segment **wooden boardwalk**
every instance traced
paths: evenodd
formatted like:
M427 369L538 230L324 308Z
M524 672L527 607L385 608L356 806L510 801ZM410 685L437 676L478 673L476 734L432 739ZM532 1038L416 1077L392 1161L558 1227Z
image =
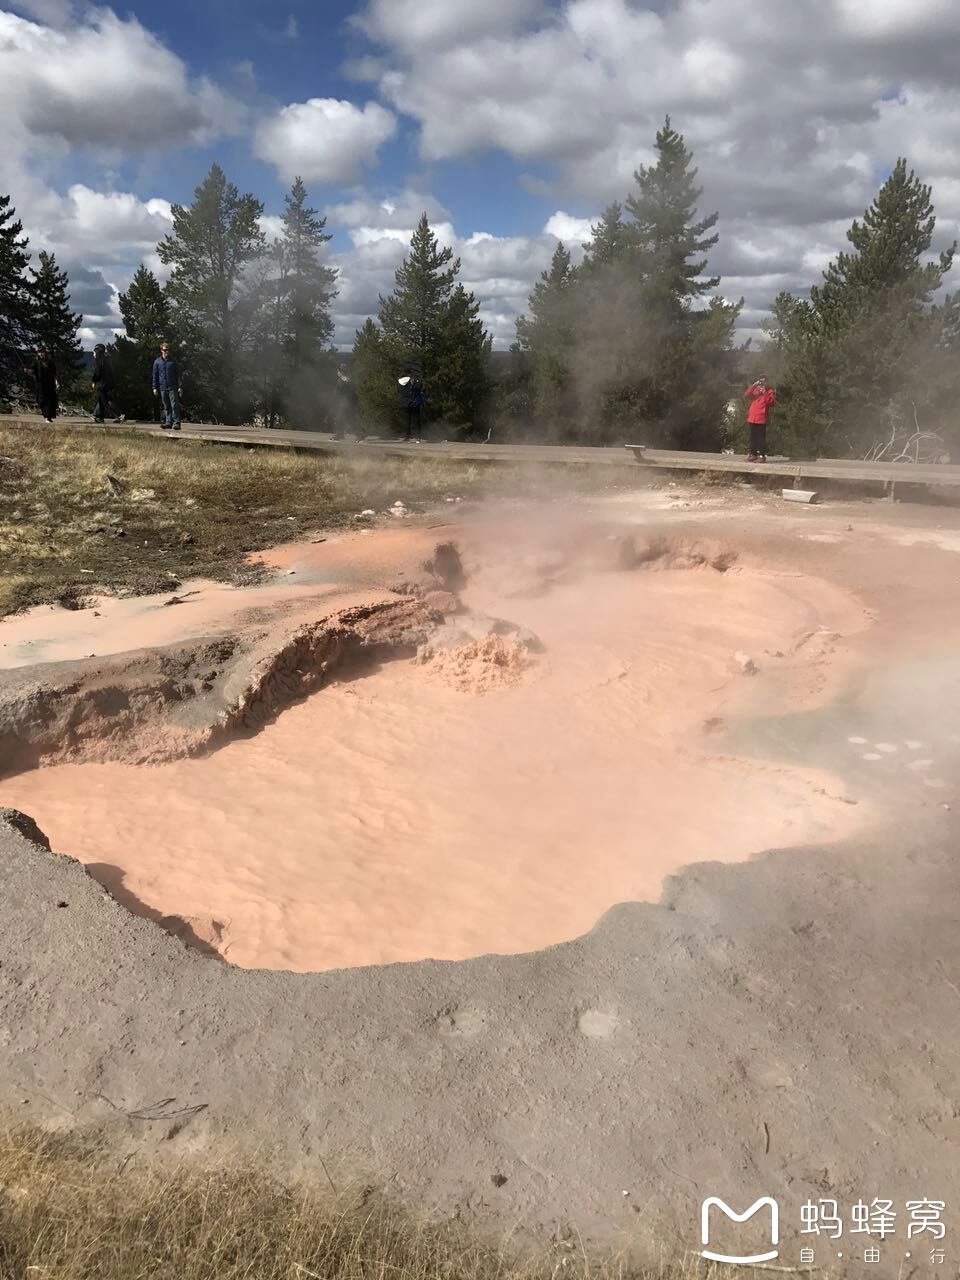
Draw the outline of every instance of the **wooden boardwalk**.
M417 446L394 439L341 440L328 433L268 429L254 426L228 427L185 424L180 434L164 431L154 424L123 423L117 430L130 430L170 440L172 448L178 439L190 439L249 447L265 447L315 451L330 454L384 453L390 456L417 456L500 463L625 466L638 465L649 471L686 471L768 476L789 482L785 487L810 488L817 479L878 485L893 497L896 486L907 485L928 488L960 488L960 465L862 462L855 460L820 458L814 461L799 461L774 456L764 464L749 463L744 456L649 449L642 445L612 446L576 446L427 441ZM36 416L0 416L0 426L30 426L40 430L81 430L92 426L91 419L62 417L51 427Z

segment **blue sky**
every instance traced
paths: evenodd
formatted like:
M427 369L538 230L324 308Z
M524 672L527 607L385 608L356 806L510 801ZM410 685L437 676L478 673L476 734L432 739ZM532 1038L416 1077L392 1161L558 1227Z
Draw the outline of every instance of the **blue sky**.
M276 9L255 0L174 0L162 8L142 3L124 6L197 73L206 74L250 102L261 98L263 106L305 101L317 97L359 101L370 96L370 87L348 74L350 62L379 50L351 21L358 7L340 0L324 0L322 4L290 3ZM413 120L401 120L395 137L379 151L377 163L365 169L367 184L387 196L409 186L432 192L465 234L480 230L508 236L522 235L545 224L556 204L518 183L521 172L547 178L548 165L520 166L504 151L491 147L455 163L429 163L418 154L418 128ZM170 179L163 192L169 200L187 202L212 162L217 160L241 189L255 192L270 212L281 213L288 184L280 180L272 166L254 156L241 138L180 154L166 171ZM310 183L311 197L320 208L343 197L338 183ZM346 232L333 224L334 247L346 246ZM578 212L585 218L596 211L581 201ZM150 186L149 175L139 174L143 195Z
M90 5L81 0L0 0L0 106L5 124L0 191L10 191L36 248L50 247L71 273L88 345L119 326L117 298L141 260L163 274L154 247L170 225L170 203L188 202L213 161L264 202L268 235L294 173L303 173L314 205L328 215L331 262L340 273L336 339L344 347L391 283L419 213L426 209L444 242L454 246L498 348L508 345L531 288L562 236L576 253L603 205L626 194L666 112L693 148L703 187L702 211L719 211L721 240L709 263L728 298L744 298L743 331L754 332L778 291L804 292L835 253L899 155L905 154L934 189L942 242L960 232L960 143L957 136L960 7L955 0L604 0L286 0L169 0L164 4Z

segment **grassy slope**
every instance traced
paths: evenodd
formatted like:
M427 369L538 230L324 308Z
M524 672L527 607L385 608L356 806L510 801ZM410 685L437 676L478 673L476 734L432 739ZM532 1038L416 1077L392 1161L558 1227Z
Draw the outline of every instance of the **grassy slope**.
M308 1186L286 1189L255 1168L241 1163L221 1171L190 1165L163 1172L92 1149L77 1138L25 1129L0 1132L0 1280L262 1280L507 1280L626 1280L630 1276L661 1280L718 1280L715 1269L696 1261L643 1274L614 1257L587 1259L575 1234L546 1246L534 1257L480 1243L455 1224L418 1224L382 1200L370 1187L355 1187L346 1192Z
M243 562L246 553L351 522L354 515L367 507L382 512L398 498L413 507L441 503L448 497L479 497L495 484L498 490L531 491L533 477L492 464L392 458L360 451L354 458L334 458L267 449L250 450L197 441L160 439L114 428L48 431L4 426L0 431L0 615L39 603L61 602L69 607L98 588L114 592L142 593L165 590L186 576L231 580L251 573ZM578 488L608 487L623 482L622 476L583 470L572 483Z

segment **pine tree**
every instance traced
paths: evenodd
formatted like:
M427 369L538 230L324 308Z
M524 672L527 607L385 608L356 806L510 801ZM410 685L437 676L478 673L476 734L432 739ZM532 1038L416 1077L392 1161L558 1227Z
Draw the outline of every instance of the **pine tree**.
M650 297L677 311L716 289L720 283L720 277L702 278L707 266L706 254L717 244L719 236L710 234L719 219L716 212L698 221L693 221L703 189L696 186L697 168L691 168L692 154L668 117L656 137L657 163L652 167L642 166L635 174L636 190L627 197L625 207L632 220L628 233L631 248L650 287Z
M627 235L623 217L623 205L615 200L603 212L598 223L591 227L592 238L584 247L585 252L581 270L583 277L588 278L596 271L607 268L620 261L627 246Z
M407 368L422 380L427 398L423 419L432 420L448 416L456 427L475 427L487 401L488 382L485 364L491 346L480 319L478 301L455 282L461 266L449 247L441 249L424 212L412 237L410 252L395 274L395 288L389 297L380 299L379 326L365 327L358 335L359 352L355 346L355 382L362 411L373 424L400 423L396 379ZM372 359L377 353L380 364L374 369Z
M955 244L929 260L936 222L930 191L900 159L862 220L855 220L846 236L853 250L841 252L825 271L822 284L811 289L811 303L805 325L789 342L783 384L783 427L795 450L808 453L864 452L895 430L912 431L917 423L929 428L941 425L944 388L957 387L956 363L946 336L952 328L932 300L953 263ZM931 361L943 367L934 378Z
M396 272L394 289L389 297L380 299L379 319L386 348L400 368L410 364L427 385L432 381L447 311L460 265L459 259L453 261L453 250L447 246L441 250L424 212L412 237L410 252Z
M22 223L17 219L9 196L0 196L0 400L7 400L16 392L32 397L32 388L26 370L29 359L27 348L30 341L30 318L28 284L26 273L29 260L26 237L22 237Z
M174 323L189 372L186 393L192 405L200 404L225 422L242 420L251 409L250 373L245 358L249 342L260 320L262 298L251 270L264 252L265 236L258 223L264 207L252 194L241 195L219 166L214 164L205 180L196 190L193 206L173 205L173 230L158 245L160 260L173 268L166 292L172 304Z
M480 303L457 282L447 307L440 345L434 361L434 409L437 416L462 432L468 432L486 417L491 389L489 366L492 342L479 316Z
M334 328L330 307L335 296L336 272L321 261L322 248L332 237L324 231L327 220L307 205L307 188L298 176L286 198L283 234L271 252L272 268L270 275L270 338L277 348L267 362L272 368L268 418L271 425L279 413L298 426L312 426L328 415L328 402L334 370L328 355Z
M160 342L165 339L171 340L173 326L169 302L153 272L141 263L134 275L128 290L118 298L126 333L115 338L112 352L118 404L130 418L149 420L155 416L157 408L152 392L152 365L158 354Z
M397 414L396 374L391 360L385 351L380 330L372 318L368 318L361 329L357 330L351 360L349 373L357 396L357 404L362 426L367 431L377 432L395 426Z
M84 362L81 345L77 337L77 332L82 322L82 315L70 309L69 281L67 272L59 269L54 255L41 250L38 257L39 269L30 268L29 297L32 340L35 345L43 344L52 357L57 369L62 397L67 397L76 389Z
M572 364L577 337L575 317L577 277L570 255L563 242L558 242L548 270L542 272L528 300L528 314L520 317L516 325L518 349L526 355L536 421L547 438L564 439L576 425L576 404L572 386Z
M701 194L689 150L668 117L656 137L656 163L635 172L635 186L621 210L614 204L604 213L587 248L574 377L580 393L585 427L594 438L613 439L632 431L649 442L684 448L717 448L724 426L728 390L725 363L740 306L714 299L705 307L703 301L719 287L719 277L705 275L709 252L716 244L717 213L698 218L697 207Z
M810 304L786 291L781 291L772 304L769 317L762 321L760 327L768 339L764 352L765 361L772 356L776 364L781 361L784 352L789 350L800 338L807 329L810 319ZM767 377L772 376L773 371L769 370Z
M326 219L306 205L307 190L299 176L286 198L286 210L284 216L284 251L289 307L289 330L286 344L291 366L295 370L314 362L319 354L328 346L334 330L330 309L337 292L334 288L338 273L322 263L320 256L323 245L331 240L331 235L325 233Z

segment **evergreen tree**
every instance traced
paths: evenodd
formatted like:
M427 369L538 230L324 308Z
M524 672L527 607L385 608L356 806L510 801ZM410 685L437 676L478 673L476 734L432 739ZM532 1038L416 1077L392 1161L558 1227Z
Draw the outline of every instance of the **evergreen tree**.
M22 223L16 219L10 196L0 196L0 400L7 400L17 392L32 398L33 389L25 369L29 356L27 349L31 340L28 283L26 273L29 257L26 238L22 237Z
M358 412L364 429L377 432L395 425L397 413L397 398L396 374L392 360L385 351L381 332L372 318L368 318L361 329L357 330L351 360L349 374L356 391Z
M604 210L598 223L591 228L592 238L584 247L585 253L581 271L584 278L589 279L593 273L611 267L622 259L627 243L627 235L623 217L623 207L620 202L614 201Z
M949 300L946 309L933 306L933 297L952 265L956 245L929 259L936 222L930 191L900 159L862 220L855 220L846 236L853 250L841 252L825 271L822 284L813 288L807 321L790 339L783 382L782 426L787 440L796 451L810 453L850 452L860 455L899 427L909 432L918 424L930 428L942 425L941 401L957 383Z
M380 299L379 319L386 349L400 369L410 364L428 386L432 383L448 308L460 266L459 258L454 262L452 248L440 249L425 212L412 236L410 252L396 272L394 289L389 297Z
M269 254L269 339L273 349L264 357L268 382L267 419L271 426L281 414L297 426L310 426L327 417L334 370L329 358L329 346L334 329L331 311L337 272L323 264L320 253L332 236L325 233L326 220L307 204L307 188L298 176L286 198L283 233Z
M488 387L486 364L491 344L479 318L478 301L455 282L461 265L449 247L441 249L424 212L412 237L410 252L396 272L394 289L389 297L380 299L379 328L371 323L358 333L354 354L354 379L362 412L369 424L400 423L396 380L405 369L411 369L422 380L426 394L425 421L445 417L461 428L475 427L487 401Z
M533 372L529 355L522 349L519 339L510 346L510 355L494 388L496 429L499 436L529 438L531 424L534 420L537 406L533 390Z
M491 389L489 367L492 341L479 317L480 303L457 282L447 306L441 341L434 362L434 408L436 415L463 431L468 431L485 418Z
M196 191L193 206L173 205L173 230L158 245L160 260L173 268L167 289L181 351L186 351L185 364L189 371L186 394L191 404L227 422L242 420L251 410L251 380L245 353L260 318L262 298L252 271L264 251L265 236L258 223L264 207L251 193L242 195L217 164Z
M772 304L769 317L762 321L760 327L767 336L768 341L764 349L764 358L774 357L775 363L779 363L785 352L789 351L808 329L811 311L810 304L795 297L787 291L781 291Z
M41 250L39 254L39 269L30 268L29 296L30 310L30 328L34 345L44 345L54 360L57 369L62 397L67 397L77 389L80 373L84 365L81 345L77 337L77 332L82 322L82 315L70 309L69 279L66 272L59 269L54 255Z
M726 359L741 304L732 305L715 298L706 307L703 300L720 286L719 277L706 275L709 251L717 244L717 213L698 218L697 207L701 194L689 149L668 118L656 137L656 163L635 172L635 187L624 202L625 221L616 205L606 210L587 249L575 375L587 428L595 438L609 439L629 431L640 431L648 442L686 448L716 448L721 442L729 393Z
M572 362L577 339L575 310L576 306L577 271L572 266L570 254L562 242L558 242L548 270L542 272L528 300L528 313L517 320L517 346L526 357L537 425L548 438L564 439L576 425L576 403L572 385Z
M141 263L134 275L128 290L118 298L126 334L115 338L112 352L118 404L129 417L145 420L153 419L158 411L152 392L152 365L158 354L162 339L172 340L173 327L169 302L153 272Z
M325 232L326 220L306 204L307 191L302 181L298 176L286 198L283 241L289 311L288 332L285 344L292 369L297 370L316 361L319 354L328 348L334 329L330 309L337 292L335 288L337 272L323 264L320 257L322 246L333 238Z
M691 167L692 156L682 136L673 129L669 115L656 137L657 163L652 167L642 166L635 174L636 190L628 196L625 207L632 220L628 233L630 244L649 288L650 301L656 301L676 312L717 288L720 283L720 277L702 278L707 266L706 254L717 244L719 236L710 234L719 219L716 212L698 221L692 221L703 190L695 185L697 170Z

